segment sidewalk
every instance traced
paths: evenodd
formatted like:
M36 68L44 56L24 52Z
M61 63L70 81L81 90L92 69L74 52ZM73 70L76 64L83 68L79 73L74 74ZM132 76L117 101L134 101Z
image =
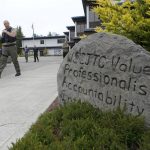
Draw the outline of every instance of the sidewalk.
M36 120L40 114L44 112L57 96L57 74L59 67L60 63L61 63L63 58L61 57L54 56L56 57L50 57L40 57L40 62L33 62L33 58L29 58L29 63L25 63L24 58L19 58L20 65L22 72L21 70L22 75L18 77L15 77L15 72L13 64L8 64L4 71L2 75L2 79L0 79L0 150L7 150L11 143L16 141L16 139L22 137L24 134Z

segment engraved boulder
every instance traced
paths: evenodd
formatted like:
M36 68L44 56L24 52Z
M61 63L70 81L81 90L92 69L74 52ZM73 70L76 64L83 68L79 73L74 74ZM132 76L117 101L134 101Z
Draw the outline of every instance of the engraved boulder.
M148 127L150 124L150 53L140 46L136 44L132 41L122 36L109 33L95 33L82 40L73 47L69 52L65 58L60 66L59 71L57 76L58 86L58 94L59 99L62 104L71 101L79 100L84 101L90 102L93 106L98 107L103 110L112 110L118 107L125 108L127 112L137 116L144 116Z

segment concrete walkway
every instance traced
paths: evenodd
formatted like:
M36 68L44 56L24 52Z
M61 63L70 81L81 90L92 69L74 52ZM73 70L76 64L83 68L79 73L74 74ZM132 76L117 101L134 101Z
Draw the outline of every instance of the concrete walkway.
M8 64L4 71L2 75L2 79L0 79L0 150L8 150L8 146L10 146L12 142L15 142L17 138L21 138L24 134L37 119L40 114L44 112L57 96L57 73L60 65L62 61L62 56L50 57L40 57L40 62L34 63L32 56L26 64L24 58L19 58L20 65L22 72L21 70L22 75L18 77L15 77L15 72L13 64Z

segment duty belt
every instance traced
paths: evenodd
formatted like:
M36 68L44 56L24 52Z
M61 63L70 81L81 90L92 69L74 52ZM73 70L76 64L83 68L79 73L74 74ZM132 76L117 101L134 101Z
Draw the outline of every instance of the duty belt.
M6 47L15 46L16 44L14 42L13 44L3 45L1 46Z

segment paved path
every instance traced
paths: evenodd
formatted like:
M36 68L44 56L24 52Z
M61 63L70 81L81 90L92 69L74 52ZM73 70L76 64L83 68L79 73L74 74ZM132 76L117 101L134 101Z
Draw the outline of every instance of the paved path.
M45 111L52 102L57 96L57 74L59 66L62 61L62 56L50 57L40 57L40 62L33 62L33 57L29 58L29 63L25 63L24 58L19 58L19 60L22 72L22 75L18 77L14 77L15 73L14 69L13 64L8 64L4 71L2 75L2 79L0 79L0 150L8 150L8 146L10 146L11 142L15 142L17 138L22 137L27 130L28 130L32 123L34 123L40 114Z

